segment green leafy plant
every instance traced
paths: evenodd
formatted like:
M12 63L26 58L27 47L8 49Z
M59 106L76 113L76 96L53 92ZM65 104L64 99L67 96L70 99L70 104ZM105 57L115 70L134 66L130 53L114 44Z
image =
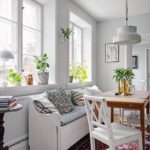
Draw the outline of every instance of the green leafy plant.
M18 83L21 82L22 76L20 75L22 74L14 71L15 70L10 69L7 76L7 80L12 84Z
M131 86L132 80L133 79L135 75L133 71L131 70L133 69L127 68L128 69L124 68L116 68L114 71L113 79L115 79L117 83L119 80L127 80Z
M71 65L70 66L70 70L69 68L70 74L70 75L74 77L72 78L79 81L79 83L83 83L87 78L87 67L83 66L85 65L79 64L73 64Z
M36 65L36 69L40 72L46 72L47 68L49 68L49 65L47 61L48 61L48 57L47 53L46 53L42 54L42 55L38 57L39 56L34 56L34 61Z
M64 39L65 40L69 40L70 35L72 32L73 31L69 28L61 28L61 31L63 35Z

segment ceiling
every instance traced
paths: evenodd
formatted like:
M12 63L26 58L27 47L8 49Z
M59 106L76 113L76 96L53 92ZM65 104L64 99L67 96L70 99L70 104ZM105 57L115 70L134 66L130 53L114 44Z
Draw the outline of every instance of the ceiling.
M87 13L93 17L98 21L110 20L122 17L126 16L125 15L125 0L71 0L75 3L81 8L87 12ZM129 16L134 15L141 14L145 13L150 12L150 0L128 0L129 6Z

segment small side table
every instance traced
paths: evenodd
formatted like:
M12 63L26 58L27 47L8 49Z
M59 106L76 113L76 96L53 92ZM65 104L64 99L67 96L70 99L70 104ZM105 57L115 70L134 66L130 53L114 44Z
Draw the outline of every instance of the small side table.
M9 110L5 111L0 111L0 150L8 150L9 149L8 146L5 146L4 148L4 142L3 141L5 129L3 125L4 123L4 115L5 113L18 111L23 108L21 104L17 104L16 106Z

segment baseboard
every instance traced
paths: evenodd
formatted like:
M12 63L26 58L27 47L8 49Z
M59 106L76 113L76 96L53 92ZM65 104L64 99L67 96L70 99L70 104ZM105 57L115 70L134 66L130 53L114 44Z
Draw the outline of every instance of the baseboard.
M10 147L9 146L9 150L29 150L28 141L29 140L25 140L23 141L18 143Z
M22 136L14 139L10 141L5 143L5 145L6 145L10 147L17 144L22 142L28 140L28 134L26 134Z

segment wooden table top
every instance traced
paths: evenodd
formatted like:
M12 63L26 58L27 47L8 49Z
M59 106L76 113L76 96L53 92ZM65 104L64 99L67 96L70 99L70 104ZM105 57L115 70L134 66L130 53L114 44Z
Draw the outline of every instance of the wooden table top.
M118 102L122 102L137 103L144 103L146 99L147 100L150 96L150 91L135 91L132 93L130 94L132 95L125 96L119 95L115 95L115 92L113 91L108 91L110 92L105 92L99 95L100 97L104 98L109 102L113 101Z

